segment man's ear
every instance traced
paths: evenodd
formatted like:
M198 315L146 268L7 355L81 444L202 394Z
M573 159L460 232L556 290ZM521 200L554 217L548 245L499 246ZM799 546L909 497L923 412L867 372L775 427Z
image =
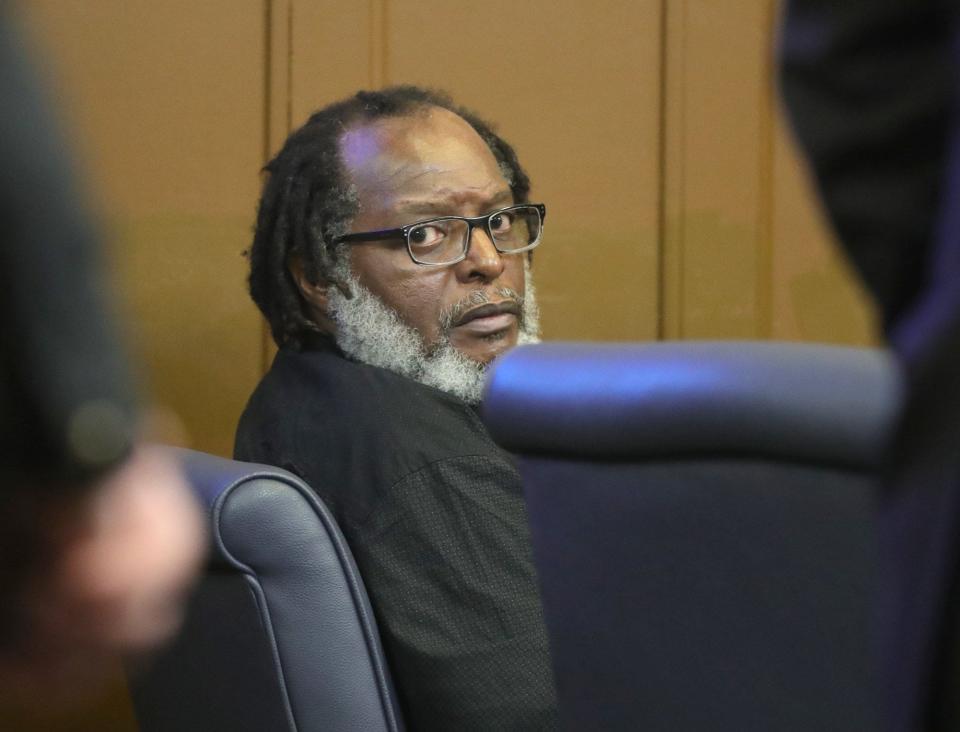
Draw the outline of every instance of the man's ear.
M318 310L326 316L328 304L327 291L329 284L321 280L314 281L307 276L302 258L297 255L292 255L288 261L288 269L299 291L310 306L311 310Z
M335 324L328 314L329 299L328 294L329 283L325 281L308 277L302 258L297 255L291 255L288 261L288 269L301 295L307 303L311 318L322 331L329 333L333 333L335 329Z

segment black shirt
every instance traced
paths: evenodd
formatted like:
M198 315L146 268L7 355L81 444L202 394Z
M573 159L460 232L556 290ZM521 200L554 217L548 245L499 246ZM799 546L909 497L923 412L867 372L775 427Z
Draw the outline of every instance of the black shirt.
M301 352L282 349L251 399L240 421L234 454L239 459L278 465L304 478L332 510L352 549L370 595L407 724L414 730L534 730L555 728L555 699L543 620L518 474L508 454L493 443L474 410L457 398L384 369L349 361L329 343Z

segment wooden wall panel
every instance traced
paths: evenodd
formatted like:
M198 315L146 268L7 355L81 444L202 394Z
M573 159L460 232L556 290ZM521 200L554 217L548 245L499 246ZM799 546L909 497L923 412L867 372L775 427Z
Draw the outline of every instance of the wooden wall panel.
M704 0L672 0L667 4L665 86L663 322L666 338L767 338L862 344L875 342L871 308L835 245L780 112L774 76L778 8L775 0L750 0L732 5Z
M609 339L648 339L656 336L657 287L660 1L606 0L593 3L492 0L481 5L430 0L376 0L353 4L303 1L293 3L292 107L295 125L311 110L359 88L395 83L414 83L443 89L490 120L514 144L533 181L533 197L549 205L545 242L534 258L546 336L552 338Z
M799 155L784 118L778 109L775 119L773 159L773 180L775 195L772 221L771 304L772 313L771 336L776 339L842 343L854 345L874 345L879 342L875 310L838 247L814 192L806 167Z
M515 146L533 181L533 197L549 205L545 241L535 258L545 337L571 339L650 339L656 336L658 275L660 2L613 0L577 2L491 0L482 4L456 4L437 0L399 0L390 4L388 72L390 82L412 82L449 89L457 98L499 124L500 130Z
M181 419L187 434L180 439L199 449L229 456L237 417L261 371L260 319L245 290L246 263L241 254L248 245L258 189L258 170L263 160L264 0L210 0L206 2L134 0L32 0L24 5L25 15L51 67L59 101L102 210L123 303L127 306L130 335L153 397Z
M752 0L735 4L696 0L669 1L666 27L665 200L664 335L671 338L766 337L769 306L767 253L769 230L767 221L769 189L765 168L769 165L770 91L768 86L769 4L766 0Z
M274 0L291 25L287 111L294 125L319 106L356 90L394 83L415 83L444 89L495 122L518 150L534 181L533 195L551 207L545 243L535 260L547 338L608 339L695 338L769 338L857 343L874 343L871 309L834 246L778 112L773 61L778 10L776 0L748 0L733 5L705 0L569 2L528 1L518 15L515 2L493 0L482 6L431 0L369 0L350 4L328 0Z
M346 3L341 0L291 0L290 9L292 22L291 41L291 70L290 103L292 124L297 127L315 110L360 89L381 85L374 72L380 65L373 56L371 34L379 34L375 26L378 16L378 4L372 0Z
M268 10L269 42L266 71L268 83L265 104L266 129L264 159L268 160L278 152L290 131L303 123L317 109L362 89L382 86L382 60L381 45L370 42L372 38L381 38L384 18L382 0L347 2L340 0L266 0ZM266 370L277 349L265 323L262 328L262 369Z

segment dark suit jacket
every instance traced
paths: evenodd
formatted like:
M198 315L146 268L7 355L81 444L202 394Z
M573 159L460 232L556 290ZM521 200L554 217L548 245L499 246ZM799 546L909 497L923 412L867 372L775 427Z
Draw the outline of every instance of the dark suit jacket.
M903 366L908 394L898 432L890 448L882 515L878 641L882 662L882 698L891 730L941 728L958 719L952 700L960 689L953 684L954 594L960 509L960 193L960 133L956 3L933 0L791 0L782 39L782 80L784 97L799 141L806 150L830 217L849 256L879 306L885 331Z

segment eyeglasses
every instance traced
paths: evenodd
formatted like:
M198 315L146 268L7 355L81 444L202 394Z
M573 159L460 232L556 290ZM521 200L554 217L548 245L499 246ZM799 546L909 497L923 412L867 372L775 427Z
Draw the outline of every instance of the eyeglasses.
M473 228L482 226L500 254L514 254L532 250L540 243L546 209L544 204L523 204L503 208L482 216L474 217L446 216L418 222L400 228L368 232L351 233L335 238L332 244L377 241L403 238L406 242L408 253L415 263L426 266L445 266L457 263L465 259L468 253Z

